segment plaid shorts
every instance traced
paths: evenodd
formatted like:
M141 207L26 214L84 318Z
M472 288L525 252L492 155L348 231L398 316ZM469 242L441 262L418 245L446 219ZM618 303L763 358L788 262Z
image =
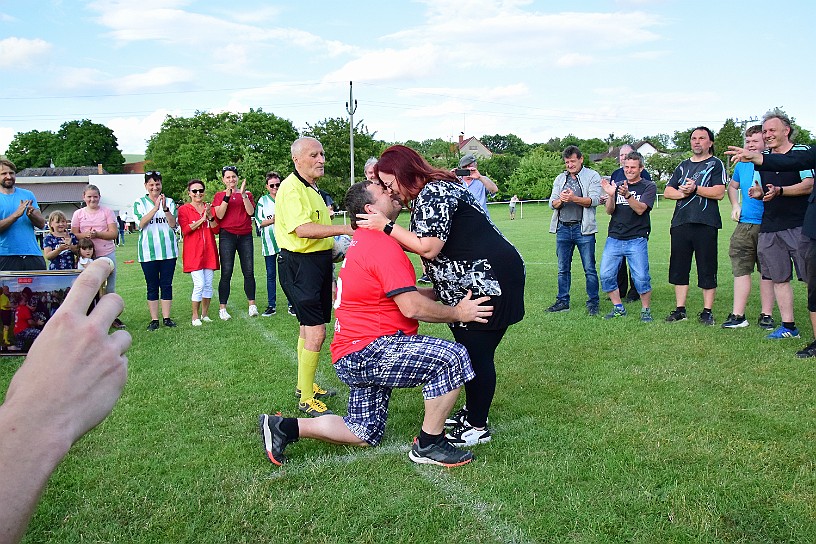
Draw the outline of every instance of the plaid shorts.
M394 335L381 337L359 351L347 355L338 360L334 366L339 379L349 386L348 415L344 417L345 424L353 434L371 445L378 445L384 433L390 396L393 388L407 388L423 385L423 396L425 400L436 398L460 387L475 376L467 351L461 344L429 336L415 335L407 336L399 332Z

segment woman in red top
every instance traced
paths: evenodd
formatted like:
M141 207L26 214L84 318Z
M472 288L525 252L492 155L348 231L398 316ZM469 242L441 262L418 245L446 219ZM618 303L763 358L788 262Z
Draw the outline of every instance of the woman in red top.
M181 206L178 211L178 221L183 235L183 272L191 274L193 282L192 301L192 326L201 326L203 321L209 322L208 311L213 292L213 272L219 268L218 253L215 240L215 232L218 228L214 213L209 204L204 201L205 184L201 180L193 179L186 184L191 202Z
M238 179L238 172L236 166L223 166L222 171L222 178L227 190L218 192L214 197L212 207L219 222L219 253L222 269L218 288L220 308L219 317L225 321L231 318L226 308L230 292L230 286L236 251L239 257L244 280L244 289L249 305L248 313L251 318L259 315L255 302L254 256L253 225L255 206L252 194L246 190L246 179L241 183L240 190L236 190Z

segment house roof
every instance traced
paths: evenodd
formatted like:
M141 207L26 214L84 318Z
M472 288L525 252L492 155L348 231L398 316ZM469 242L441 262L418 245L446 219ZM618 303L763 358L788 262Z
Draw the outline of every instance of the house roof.
M61 203L81 203L83 200L83 192L87 185L87 180L82 182L63 182L41 183L21 183L19 181L16 185L22 188L32 191L37 199L38 203L44 204Z
M613 158L617 161L621 146L616 146L614 147L610 147L606 153L589 154L589 158L594 162L598 162L606 158ZM658 153L667 153L667 151L657 146L650 140L644 139L646 140L641 140L629 145L635 150L639 149L646 144L650 145L657 150Z
M100 172L98 167L56 167L54 168L26 168L16 173L17 177L36 177L57 176L61 177L72 176L85 176L103 174L108 174L103 170Z

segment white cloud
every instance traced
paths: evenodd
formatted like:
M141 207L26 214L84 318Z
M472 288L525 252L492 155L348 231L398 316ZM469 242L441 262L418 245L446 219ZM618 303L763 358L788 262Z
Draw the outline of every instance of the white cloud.
M401 50L387 49L366 52L356 59L349 62L340 68L325 75L322 81L383 81L422 78L427 77L435 71L439 56L433 46L428 44Z
M50 52L52 48L51 44L41 39L29 39L13 37L0 40L0 68L13 68L17 69L30 66L35 63L38 59L44 56Z
M153 68L141 74L132 74L109 81L115 90L121 94L126 94L140 91L161 89L173 86L180 83L185 83L193 80L195 75L189 70L184 68L173 66L154 67Z
M0 152L4 155L7 151L8 147L17 131L9 127L0 127Z
M592 64L594 60L592 56L575 53L568 53L561 56L555 60L555 65L562 68L567 68L579 66L586 66Z
M115 134L120 149L125 153L144 153L147 145L147 141L151 136L159 131L162 123L167 115L179 116L183 113L179 110L158 109L145 117L124 117L111 119L105 123Z

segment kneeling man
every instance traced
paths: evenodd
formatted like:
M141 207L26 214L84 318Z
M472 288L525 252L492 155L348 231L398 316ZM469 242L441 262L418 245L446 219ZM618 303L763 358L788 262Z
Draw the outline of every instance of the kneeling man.
M293 418L262 414L259 423L266 454L273 464L280 465L285 461L284 448L301 437L317 439L333 443L363 446L378 444L384 434L389 399L393 388L423 386L425 413L420 433L408 456L413 462L450 466L463 465L473 460L472 452L458 450L444 438L444 423L457 398L460 387L474 376L467 350L457 343L417 334L419 320L430 322L486 322L494 308L480 305L490 297L467 298L454 307L437 304L432 288L418 289L413 266L398 243L384 232L356 228L356 214L381 212L394 221L400 213L401 205L383 185L367 180L352 185L346 197L346 207L355 233L339 274L335 307L335 335L331 346L332 358L337 375L350 389L347 416L325 415L315 419Z
M626 310L622 303L617 281L618 271L623 257L628 262L635 288L640 296L642 305L640 321L649 322L653 321L650 306L651 288L648 257L648 237L650 233L650 212L656 198L656 184L650 180L646 180L641 177L644 167L642 154L635 152L629 152L623 162L625 180L617 184L602 178L602 189L608 196L605 206L607 213L611 215L607 239L604 249L601 266L601 287L609 296L614 305L612 311L603 317L609 319L626 315Z

